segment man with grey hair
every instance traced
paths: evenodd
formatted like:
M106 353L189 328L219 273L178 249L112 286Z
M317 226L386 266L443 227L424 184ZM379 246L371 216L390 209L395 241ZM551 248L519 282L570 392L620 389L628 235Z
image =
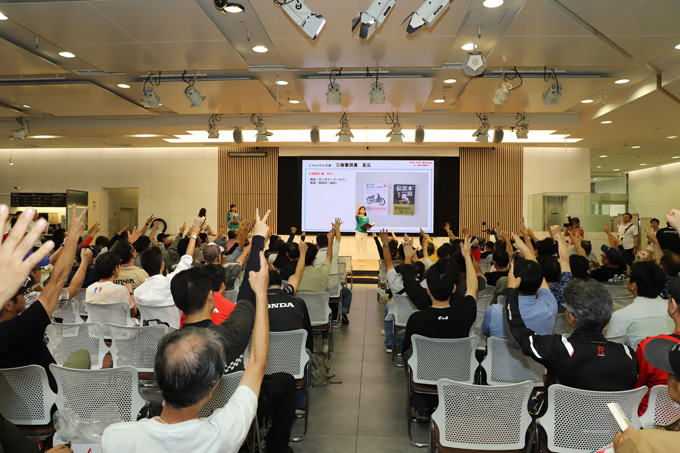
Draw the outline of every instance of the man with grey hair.
M563 294L565 302L567 320L574 330L569 339L558 334L550 335L539 335L526 327L520 313L518 301L518 289L522 279L514 276L514 264L510 270L508 278L508 288L502 293L506 296L507 310L506 318L510 332L519 345L523 353L546 367L547 371L546 385L561 384L580 389L598 391L617 391L633 389L638 375L638 360L635 352L626 345L607 341L602 332L609 321L613 311L613 302L610 294L600 283L593 280L583 281L571 281L564 289Z
M249 256L250 249L250 245L244 247L242 252L235 261L223 264L225 271L225 286L226 290L234 289L236 279L239 277L246 262ZM206 265L213 264L222 264L222 249L217 243L210 243L203 248L203 258Z

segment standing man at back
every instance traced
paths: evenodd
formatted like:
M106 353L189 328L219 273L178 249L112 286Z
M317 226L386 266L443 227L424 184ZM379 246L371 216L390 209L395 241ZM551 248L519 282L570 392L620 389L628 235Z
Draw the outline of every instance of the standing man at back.
M635 255L637 252L638 238L639 234L637 226L632 223L632 215L629 213L625 213L622 218L623 220L623 224L619 225L618 232L619 239L621 239L623 248L630 255L630 261L634 260Z

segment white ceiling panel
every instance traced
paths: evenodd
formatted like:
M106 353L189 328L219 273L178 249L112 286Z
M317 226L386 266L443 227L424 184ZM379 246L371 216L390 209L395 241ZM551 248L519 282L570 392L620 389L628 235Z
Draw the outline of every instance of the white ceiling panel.
M157 69L172 70L201 70L205 71L212 70L247 70L248 67L241 57L226 40L220 41L205 41L198 43L185 42L165 43L146 43L142 45L163 61L163 68Z
M675 62L680 62L680 51L673 49L675 45L680 44L680 23L677 35L657 36L609 36L610 39L641 62L646 63L650 62L664 55L670 51L675 58Z
M0 60L3 64L0 64L0 75L33 75L49 73L54 74L61 74L69 72L55 65L20 48L0 38Z
M609 27L601 31L608 35L653 35L678 34L678 18L680 18L680 2L676 1L660 0L645 0L639 2L618 20Z
M7 118L13 118L21 116L18 112L2 107L0 107L0 117Z
M527 0L509 27L505 31L506 36L520 35L545 36L553 36L558 35L564 37L577 35L588 35L588 31L565 16L559 11L551 5L543 0Z
M632 7L645 0L597 0L596 4L591 0L559 0L566 7L598 30L603 31L610 26L629 11Z
M487 66L532 66L536 67L549 66L566 66L566 59L575 60L578 52L592 42L596 38L583 36L573 36L568 38L551 36L536 37L516 36L509 36L502 39L487 56ZM577 66L591 66L587 64L580 64Z
M136 43L131 43L127 44L87 45L73 45L69 47L80 59L105 72L113 73L120 72L128 72L139 73L152 72L160 70L177 70L178 68L172 67L144 46L144 45Z

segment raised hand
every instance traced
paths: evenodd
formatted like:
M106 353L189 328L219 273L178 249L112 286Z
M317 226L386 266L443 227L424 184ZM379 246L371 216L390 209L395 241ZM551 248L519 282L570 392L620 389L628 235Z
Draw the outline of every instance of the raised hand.
M118 235L122 235L124 232L129 231L129 225L125 225L118 233Z
M461 231L461 236L466 236L470 235L470 229L466 226L462 226Z
M466 235L464 240L462 244L461 245L461 253L465 256L470 255L471 247L471 237L468 235Z
M658 242L658 240L656 236L656 233L650 228L651 229L646 229L644 230L649 241L651 244Z
M300 256L303 260L308 248L308 244L306 242L302 241L299 244L299 250Z
M610 235L611 233L609 225L605 222L602 222L603 230L607 235Z
M448 233L450 230L450 224L449 222L445 222L444 227L445 231Z
M266 296L267 291L269 284L269 272L267 263L262 250L259 253L260 262L259 271L249 271L249 282L252 289L256 294L262 296L262 295ZM255 231L260 231L261 227L259 224L261 222L266 229L266 223L259 220L259 214L256 208L256 218L258 219L256 222ZM265 222L269 212L269 210L264 218Z
M179 232L180 234L184 234L184 232L186 228L186 223L182 223L184 224L180 227Z
M379 237L381 243L388 243L389 241L389 236L387 230L383 228L383 229L380 230Z
M670 226L674 228L676 231L680 231L680 210L676 209L671 209L670 213L665 216L666 219Z
M188 235L191 236L197 236L201 229L200 225L192 224L189 230Z
M297 228L293 226L292 228L291 226L290 232L291 230L291 234L295 234L297 232Z
M147 224L152 224L150 223L154 221L154 215L152 214L147 218L146 223Z
M271 211L267 210L266 214L261 218L260 217L259 208L256 208L255 223L253 229L253 236L260 236L264 237L267 233L268 229L267 220ZM267 267L265 264L265 268Z
M550 228L551 233L556 236L559 234L561 234L561 226L559 225L552 225Z
M333 227L337 230L335 231L339 231L340 227L342 224L343 223L341 219L339 218L335 218L335 220L333 224Z
M521 277L515 277L514 270L514 260L511 260L510 269L508 275L507 287L510 288L516 289L520 286L521 282Z
M332 244L333 240L335 237L336 231L335 233L335 228L332 228L328 234L327 232L327 237L329 246Z
M84 230L86 226L85 222L86 216L89 206L84 208L81 212L80 216L77 215L76 204L72 204L72 210L71 219L68 230L68 234L74 234L79 237Z
M142 235L142 231L140 230L136 227L134 227L133 231L129 234L128 239L129 244L134 244Z
M88 236L93 236L99 232L100 230L100 225L97 221L88 231Z

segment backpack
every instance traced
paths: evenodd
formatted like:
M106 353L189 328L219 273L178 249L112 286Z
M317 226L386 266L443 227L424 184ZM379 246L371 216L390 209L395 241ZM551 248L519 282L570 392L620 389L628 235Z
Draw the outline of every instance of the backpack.
M331 381L336 375L329 375L330 369L327 363L318 356L316 354L312 354L312 370L310 384L312 387L323 386L330 384L341 384L343 381Z

